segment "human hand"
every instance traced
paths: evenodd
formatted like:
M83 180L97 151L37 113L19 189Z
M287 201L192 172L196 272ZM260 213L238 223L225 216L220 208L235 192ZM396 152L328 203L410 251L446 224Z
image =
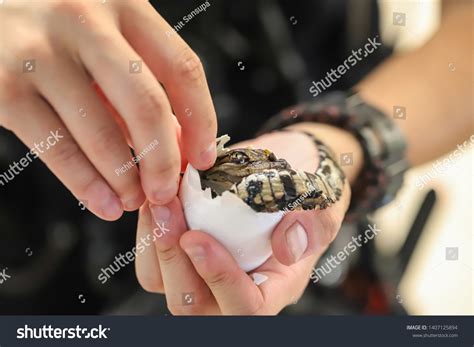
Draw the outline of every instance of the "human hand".
M198 57L177 34L168 35L173 30L147 1L86 1L52 0L42 2L8 1L0 6L0 116L0 125L12 131L29 147L34 149L26 156L29 161L39 156L79 201L86 201L89 210L105 220L114 220L120 217L124 209L128 211L137 209L146 199L155 204L167 204L177 193L182 154L195 168L206 169L215 161L216 118L202 65ZM136 165L125 168L126 163L134 163L127 141L134 147L137 156L144 152L139 171ZM93 85L94 81L100 88L100 93ZM152 142L157 146L150 151Z
M253 271L268 278L258 286L250 276L240 269L234 258L222 245L209 235L200 231L187 231L180 202L178 198L166 207L152 207L154 219L146 205L140 209L137 237L137 244L148 237L154 242L141 253L137 253L136 264L137 278L144 289L151 292L165 293L169 309L172 314L197 315L217 314L232 315L263 315L276 314L287 305L296 301L304 290L309 280L312 267L335 237L339 229L350 199L350 187L346 184L340 201L323 211L294 211L286 215L272 234L273 255L261 266ZM236 145L240 147L252 144L255 148L268 148L275 152L278 157L285 157L295 168L314 171L317 165L317 153L312 141L304 135L293 133L276 133ZM303 149L309 154L306 159L299 156Z

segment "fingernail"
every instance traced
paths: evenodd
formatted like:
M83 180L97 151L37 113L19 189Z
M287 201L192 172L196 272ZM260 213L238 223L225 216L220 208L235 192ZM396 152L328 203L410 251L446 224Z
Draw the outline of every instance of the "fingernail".
M217 153L216 143L214 142L208 146L206 150L201 153L201 156L202 164L208 166L213 165L216 159Z
M99 208L104 216L109 219L114 219L120 217L123 211L123 209L121 201L109 187L106 183L100 180L97 180L89 186L86 196L91 196L90 200L97 199L100 203Z
M176 182L172 182L168 187L162 187L161 186L159 190L154 191L152 195L154 200L153 202L160 205L164 205L164 204L168 203L173 196L177 195L178 188L178 184Z
M123 206L125 210L129 211L133 211L139 208L143 203L145 199L144 194L140 192L139 196L134 198L123 201Z
M195 245L197 246L192 246L184 249L184 250L189 257L194 261L197 262L202 261L205 259L206 255L205 249L201 246Z
M102 204L102 208L103 212L107 217L111 218L115 218L123 212L123 210L121 202L114 194L109 194L109 196Z
M171 214L171 212L169 208L165 206L154 205L150 205L150 209L152 213L153 218L156 224L157 223L161 223L169 221Z
M294 262L297 262L305 252L308 246L308 240L307 235L305 230L301 224L296 221L286 232L286 238L288 246L293 257Z

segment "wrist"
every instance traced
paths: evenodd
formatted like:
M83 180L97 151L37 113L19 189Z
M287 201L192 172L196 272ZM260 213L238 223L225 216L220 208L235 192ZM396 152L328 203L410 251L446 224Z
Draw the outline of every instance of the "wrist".
M334 160L336 160L344 173L350 184L356 181L358 175L363 165L364 157L362 148L359 142L354 135L347 131L327 124L303 122L292 125L286 128L293 130L306 132L310 133L320 140L334 152L335 156Z
M268 120L263 126L259 133L265 133L302 123L312 123L312 126L320 129L312 128L318 138L331 144L334 150L339 153L339 160L353 185L353 195L347 220L353 221L392 201L403 181L403 175L408 166L404 155L406 144L400 131L393 121L380 111L364 101L359 95L352 92L335 91L320 97L316 102L304 103L283 110ZM334 135L337 130L329 128L339 128L341 135ZM304 128L311 127L307 124ZM357 139L358 145L353 139ZM338 138L345 140L334 140ZM324 125L331 127L322 127Z

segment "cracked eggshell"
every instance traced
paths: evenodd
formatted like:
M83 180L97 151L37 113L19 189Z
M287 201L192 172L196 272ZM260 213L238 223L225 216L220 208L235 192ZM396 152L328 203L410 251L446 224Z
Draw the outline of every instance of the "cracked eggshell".
M271 238L272 232L283 216L283 212L268 213L256 212L233 193L225 192L220 196L212 198L210 188L202 189L199 173L192 166L188 165L183 177L179 194L183 207L186 220L189 228L193 230L198 230L208 233L226 247L243 270L248 272L262 265L272 255Z

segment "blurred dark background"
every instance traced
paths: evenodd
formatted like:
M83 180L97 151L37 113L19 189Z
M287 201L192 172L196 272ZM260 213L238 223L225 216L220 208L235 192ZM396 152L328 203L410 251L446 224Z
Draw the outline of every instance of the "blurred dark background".
M352 50L361 47L369 38L378 35L379 21L376 1L319 0L315 1L234 1L210 0L210 6L184 26L179 33L202 59L219 119L219 134L231 134L233 142L253 137L265 119L286 106L313 99L308 90L312 80L318 80L348 57ZM134 247L137 214L127 212L117 223L104 222L80 207L75 199L40 161L36 160L10 183L0 187L0 271L7 266L12 279L0 286L0 314L91 314L106 313L139 314L168 314L163 296L145 293L138 285L132 264L123 269L103 285L97 278L101 268L108 266L119 252L124 253ZM397 285L398 278L393 276L387 281L377 267L377 255L372 244L362 248L333 275L316 285L310 283L303 299L285 310L286 314L402 313L404 309L386 294ZM343 90L351 87L391 53L391 48L384 45L352 69L333 85L333 89ZM25 155L27 148L11 133L0 128L0 173L10 164ZM151 1L172 27L204 1ZM347 225L341 234L348 236L359 233L359 226ZM345 243L344 238L333 245Z

